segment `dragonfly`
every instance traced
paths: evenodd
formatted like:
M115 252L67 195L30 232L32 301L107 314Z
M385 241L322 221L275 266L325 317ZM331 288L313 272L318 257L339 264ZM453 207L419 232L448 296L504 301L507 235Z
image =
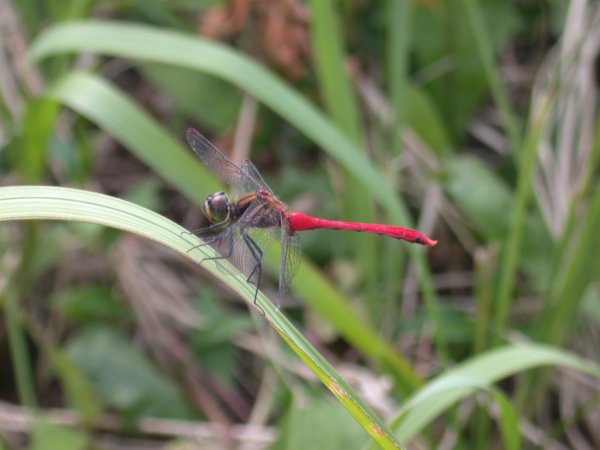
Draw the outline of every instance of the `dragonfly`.
M202 239L202 244L193 248L208 245L215 247L220 256L208 257L203 260L228 260L244 274L247 282L255 286L254 295L254 305L263 310L256 302L262 274L262 261L266 247L277 241L281 249L279 276L278 302L283 299L299 267L300 259L298 232L317 229L342 230L371 233L432 247L438 243L418 231L398 226L330 220L314 217L298 212L291 212L267 185L260 173L251 161L247 160L239 167L195 129L191 128L186 131L187 142L194 152L208 169L228 185L236 195L235 199L231 198L224 192L218 192L208 196L203 204L202 211L210 225L190 232Z

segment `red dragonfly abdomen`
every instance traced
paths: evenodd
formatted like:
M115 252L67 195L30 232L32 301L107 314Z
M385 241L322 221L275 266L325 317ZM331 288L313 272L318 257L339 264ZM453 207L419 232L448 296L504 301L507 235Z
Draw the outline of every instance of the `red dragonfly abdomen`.
M345 222L318 218L295 212L289 212L288 217L291 230L296 231L301 231L317 229L348 230L382 235L415 243L432 247L436 245L437 241L430 239L421 232L404 227L354 222Z

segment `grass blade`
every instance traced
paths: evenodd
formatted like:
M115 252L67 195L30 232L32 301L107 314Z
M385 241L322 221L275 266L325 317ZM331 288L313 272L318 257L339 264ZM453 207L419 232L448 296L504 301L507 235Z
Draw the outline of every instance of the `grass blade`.
M495 326L496 335L493 341L497 343L501 340L507 325L508 315L511 306L519 255L521 248L527 213L527 208L533 189L533 179L538 147L546 123L549 110L549 102L544 102L537 113L532 113L532 126L518 165L519 170L509 233L502 255L496 301Z
M414 437L428 424L436 417L457 402L483 388L487 388L492 384L508 376L514 375L523 371L545 365L562 366L574 369L591 375L600 379L600 366L596 363L579 357L571 353L550 347L537 345L504 346L480 355L459 365L445 374L439 376L431 381L402 407L392 425L401 442L407 442Z

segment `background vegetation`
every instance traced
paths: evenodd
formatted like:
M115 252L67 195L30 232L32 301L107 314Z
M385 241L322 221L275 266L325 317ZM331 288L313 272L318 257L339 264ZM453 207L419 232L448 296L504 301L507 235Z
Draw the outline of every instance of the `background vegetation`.
M0 1L0 164L3 187L0 191L0 303L3 321L0 327L0 448L52 449L213 448L501 448L600 448L600 369L598 358L600 319L600 194L598 172L600 145L596 68L600 39L600 8L597 2L544 0L317 1L265 0L195 1ZM264 317L238 300L252 301L252 294L239 275L197 264L203 257L177 223L191 230L203 225L199 206L206 196L225 187L192 156L183 139L186 127L193 125L239 162L249 156L290 209L336 219L372 221L416 227L441 243L432 250L356 233L314 232L302 236L305 261L280 312L261 296ZM261 287L271 300L276 296L277 254L267 255L268 273Z

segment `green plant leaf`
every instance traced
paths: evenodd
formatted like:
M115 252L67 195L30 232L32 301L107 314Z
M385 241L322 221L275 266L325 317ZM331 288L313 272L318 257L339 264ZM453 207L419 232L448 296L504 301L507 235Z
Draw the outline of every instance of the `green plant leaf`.
M437 416L448 409L455 403L479 390L489 388L491 384L496 382L503 378L543 365L563 366L578 370L600 378L600 365L567 352L551 347L530 344L515 346L507 346L483 353L459 365L455 368L435 378L405 403L391 425L401 442L407 442L414 437ZM504 410L503 414L511 414ZM507 421L513 420L508 416Z
M334 404L328 399L322 398L307 399L302 401L302 405L293 404L285 418L281 431L275 443L271 446L269 450L299 450L312 449L345 450L351 448L358 448L367 440L364 431L353 422L351 417L345 410Z
M487 240L498 239L506 235L510 219L507 213L511 206L512 193L507 185L484 164L473 157L465 156L451 159L447 166L448 177L447 188L454 201L465 213L472 224Z
M241 100L241 94L235 88L219 79L212 76L162 64L144 64L140 67L145 76L162 90L167 92L174 100L180 109L195 118L200 120L202 124L213 132L222 132L233 125L238 116Z
M89 447L90 443L88 438L85 433L74 429L54 424L43 419L36 422L31 433L31 441L28 450L46 450L50 449L73 450L84 450Z
M92 387L85 375L70 357L61 349L56 348L45 342L45 350L48 355L53 367L63 386L68 404L78 412L85 423L93 423L102 412L102 405L94 395Z
M123 413L127 423L133 424L143 417L150 416L181 419L193 417L193 410L174 381L160 373L147 357L125 336L107 327L101 326L93 326L84 329L69 339L66 346L67 353L86 375L92 385L97 398L106 405Z
M97 323L103 321L108 321L113 322L127 317L127 313L124 304L114 297L111 289L104 285L91 283L84 286L79 286L58 292L54 300L54 307L63 319L70 323L83 324Z

